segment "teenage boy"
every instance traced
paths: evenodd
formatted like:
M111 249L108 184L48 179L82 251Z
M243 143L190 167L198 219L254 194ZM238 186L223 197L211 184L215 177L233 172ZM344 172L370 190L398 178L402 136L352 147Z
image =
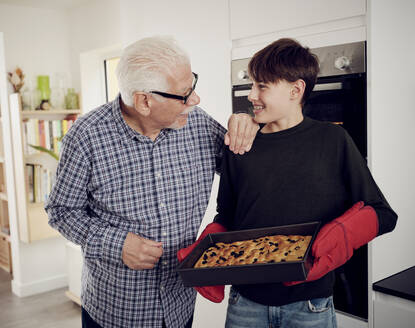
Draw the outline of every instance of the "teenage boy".
M315 55L292 39L280 39L256 53L249 63L249 73L254 83L248 98L252 102L256 122L262 126L256 137L251 151L245 156L235 155L227 149L224 155L215 222L207 227L208 231L239 230L300 223L318 220L322 221L322 226L312 247L314 262L306 281L231 286L226 322L226 328L247 327L301 327L314 328L337 327L332 297L334 280L334 270L351 258L353 251L378 236L394 229L397 218L374 181L364 160L350 137L342 127L326 122L317 121L303 116L302 107L313 89L319 69L318 61ZM222 290L220 286L198 288L205 296L211 294L218 296Z

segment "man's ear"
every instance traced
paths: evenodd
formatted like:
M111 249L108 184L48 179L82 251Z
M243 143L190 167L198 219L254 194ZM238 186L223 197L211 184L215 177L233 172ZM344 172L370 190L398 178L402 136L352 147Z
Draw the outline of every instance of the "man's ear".
M298 79L298 80L292 83L292 87L290 95L292 100L299 100L300 103L305 90L306 85L305 81L301 79Z
M140 92L136 92L133 99L134 101L134 107L137 112L144 116L148 116L150 113L150 101L149 97L147 93Z

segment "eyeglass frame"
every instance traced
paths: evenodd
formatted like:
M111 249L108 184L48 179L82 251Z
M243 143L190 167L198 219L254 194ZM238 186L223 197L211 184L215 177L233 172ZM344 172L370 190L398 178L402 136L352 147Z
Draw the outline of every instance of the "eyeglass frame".
M186 96L182 96L168 93L157 91L149 91L149 93L156 94L166 98L181 100L183 101L183 104L186 104L189 97L191 96L195 89L197 84L198 78L198 74L193 72L192 73L195 79L191 90Z

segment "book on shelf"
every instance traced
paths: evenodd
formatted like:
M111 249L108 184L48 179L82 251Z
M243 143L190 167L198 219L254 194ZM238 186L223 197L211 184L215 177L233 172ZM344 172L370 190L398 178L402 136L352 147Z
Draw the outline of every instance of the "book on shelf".
M51 191L54 180L54 172L39 165L35 164L26 164L26 184L27 188L28 200L30 203L34 203L45 202Z
M35 201L34 192L34 165L32 164L26 164L26 170L27 188L28 200L33 203Z
M61 152L62 138L69 130L73 124L76 118L74 115L62 120L50 120L35 118L31 118L23 120L23 150L26 155L33 155L41 152L30 146L31 145L43 147L57 154ZM39 164L30 163L26 163L25 168L26 172L26 187L29 203L36 203L45 202L50 194L55 177L55 172Z
M43 120L32 118L24 121L24 150L27 155L39 153L39 151L29 146L30 145L40 146L50 150L58 154L60 153L62 141L61 140L64 135L68 132L74 121L74 119L57 120Z

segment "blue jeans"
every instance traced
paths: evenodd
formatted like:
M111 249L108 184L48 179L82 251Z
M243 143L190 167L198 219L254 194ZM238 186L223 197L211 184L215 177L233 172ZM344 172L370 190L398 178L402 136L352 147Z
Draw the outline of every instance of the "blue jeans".
M226 319L225 328L319 328L336 328L337 326L333 301L332 297L312 299L307 301L301 301L279 306L268 306L256 303L245 298L241 295L231 286Z

